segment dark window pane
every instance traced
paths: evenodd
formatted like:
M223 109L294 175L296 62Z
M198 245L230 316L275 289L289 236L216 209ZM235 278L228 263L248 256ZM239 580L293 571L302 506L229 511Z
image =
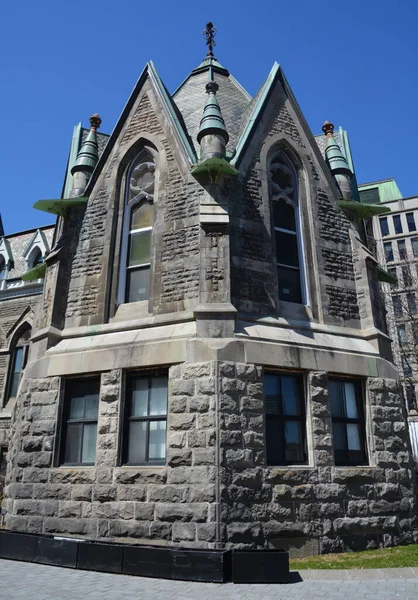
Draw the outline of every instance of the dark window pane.
M305 415L302 394L301 375L271 374L265 374L265 399L266 435L267 465L298 464L306 462L305 435Z
M97 419L98 415L99 399L99 393L86 396L85 407L85 419Z
M288 192L294 190L294 183L292 175L285 167L277 163L272 166L272 180L275 185L281 190Z
M267 464L270 465L279 465L284 463L283 444L283 433L281 429L280 422L276 419L272 419L266 418L266 442Z
M304 452L302 432L302 423L295 421L285 421L285 459L288 464L304 462Z
M398 243L398 249L400 261L406 259L406 245L405 240L399 240Z
M406 216L408 227L409 232L416 231L416 226L415 222L414 213L407 213Z
M83 425L83 435L82 450L81 461L83 464L94 463L95 461L96 451L97 423L89 423Z
M134 302L146 300L149 298L150 267L127 271L127 302Z
M410 266L403 266L402 269L402 273L404 284L406 287L410 287L413 283L412 275Z
M23 355L23 348L20 347L15 349L14 360L13 372L16 373L20 373L21 371Z
M16 398L17 396L20 379L20 373L13 373L11 377L10 394L10 398Z
M63 454L63 459L65 464L94 464L96 452L97 426L99 403L100 383L99 379L79 379L66 381L65 404L65 408L64 413L67 419L63 428L63 437L65 441L65 450Z
M300 415L300 404L298 395L298 382L295 377L287 376L281 376L282 394L282 400L283 414L288 415Z
M300 278L300 273L298 269L289 269L285 267L278 267L277 271L278 273L279 299L284 301L291 302L300 303L302 302Z
M79 464L81 451L83 426L82 423L70 423L67 425L66 440L65 459L65 463L70 464Z
M333 437L334 449L338 451L345 449L346 445L346 441L345 437L346 433L345 424L341 422L333 422Z
M138 379L132 379L132 392L131 411L131 415L139 417L148 415L148 378L142 378Z
M131 421L129 424L128 462L134 464L141 464L146 462L147 421Z
M393 254L392 243L390 242L385 242L384 245L385 258L386 262L390 262L393 261Z
M149 426L149 461L154 462L162 462L165 460L166 452L166 420L162 421L150 421Z
M280 393L280 378L274 375L272 375L266 374L264 380L264 386L265 394L266 396L279 395Z
M283 199L280 199L273 202L274 218L274 223L275 227L277 227L293 231L296 231L295 212L293 206L288 203Z
M299 266L298 249L297 240L297 236L293 234L279 231L275 231L276 245L276 253L277 263L297 267Z
M137 266L151 263L150 262L151 242L151 230L139 232L130 234L129 241L129 253L128 266Z
M402 345L406 343L406 332L405 325L401 325L397 327L398 341L400 345Z
M414 294L407 294L407 300L408 310L410 314L411 315L415 315L417 311L416 301L415 296Z
M330 399L331 413L332 417L343 417L345 413L344 412L344 408L343 387L341 382L337 381L329 381L329 395Z
M418 238L411 238L411 242L413 254L416 259L418 256Z
M70 419L83 419L84 415L84 405L85 401L84 396L83 396L72 397L71 402L70 415Z
M155 377L151 379L150 400L150 415L163 415L167 414L167 377Z
M361 202L366 203L379 203L380 201L379 189L376 187L367 190L363 190L359 191L360 199Z
M382 236L386 236L389 235L388 221L387 217L384 217L380 218L380 227Z
M402 229L401 216L399 215L395 215L393 218L395 233L398 234L402 233Z
M392 298L393 302L394 312L395 316L402 316L403 312L402 296L393 296Z

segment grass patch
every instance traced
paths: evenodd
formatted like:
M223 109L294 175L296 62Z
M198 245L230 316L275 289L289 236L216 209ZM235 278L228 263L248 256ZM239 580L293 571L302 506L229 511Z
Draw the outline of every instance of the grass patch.
M292 570L305 569L365 569L401 567L418 567L418 545L411 545L392 548L335 554L329 554L298 559L290 559L290 567Z

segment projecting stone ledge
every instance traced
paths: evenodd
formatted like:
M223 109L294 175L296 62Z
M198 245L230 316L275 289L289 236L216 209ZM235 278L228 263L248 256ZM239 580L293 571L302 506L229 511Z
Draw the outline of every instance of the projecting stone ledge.
M234 336L237 310L231 303L208 303L198 305L194 310L194 314L196 321L196 331L198 337L207 338L230 338Z

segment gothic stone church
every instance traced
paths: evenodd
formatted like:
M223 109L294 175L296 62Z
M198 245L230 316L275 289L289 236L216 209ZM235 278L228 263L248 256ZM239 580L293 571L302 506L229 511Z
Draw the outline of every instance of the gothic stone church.
M312 554L417 542L415 483L403 405L380 300L378 279L382 272L367 244L351 158L344 133L327 122L319 139L313 136L279 65L275 64L253 99L213 55L210 26L208 55L172 95L167 91L152 62L146 65L110 137L99 133L100 117L91 117L91 130L75 129L62 199L37 202L36 207L58 215L55 229L38 230L14 252L9 237L1 237L0 355L2 374L2 413L11 421L0 437L8 458L3 501L7 529L200 548L271 547ZM17 278L16 292L10 283L19 252L27 258L36 246L40 251Z

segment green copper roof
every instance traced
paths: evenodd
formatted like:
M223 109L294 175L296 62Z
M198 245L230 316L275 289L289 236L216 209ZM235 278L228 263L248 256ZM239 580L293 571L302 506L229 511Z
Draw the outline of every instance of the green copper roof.
M389 179L363 184L358 186L361 202L367 202L368 196L374 202L386 202L400 199L403 197L399 188L394 179Z
M203 173L211 173L213 172L218 174L222 173L236 176L238 172L227 160L222 158L213 157L207 159L195 166L191 169L191 173L195 175Z
M22 280L25 281L30 281L43 278L45 277L46 270L47 266L45 262L42 262L29 271L28 271L22 275Z
M72 207L86 204L89 198L82 196L79 197L62 199L38 200L33 206L35 209L54 214L65 217L67 212L67 209Z
M71 170L72 175L73 174L78 171L87 171L92 173L99 159L99 152L97 138L97 128L100 126L101 120L98 115L93 115L90 120L92 126L85 140L78 153L76 161Z
M325 151L326 161L330 169L333 174L344 174L351 175L352 173L348 165L347 161L340 148L335 140L335 139L332 135L327 138L327 145Z
M340 200L338 203L341 209L350 211L355 214L359 221L366 218L376 215L391 212L389 207L379 205L369 204L364 204L356 201L348 200Z
M377 277L379 281L387 283L394 285L396 285L398 281L396 277L392 275L379 265L376 265Z
M209 81L206 87L206 92L209 94L203 111L203 115L200 124L200 128L197 137L198 142L200 143L203 137L208 134L218 134L223 136L226 144L228 142L229 138L219 104L216 97L216 92L219 88L218 84L214 81Z

